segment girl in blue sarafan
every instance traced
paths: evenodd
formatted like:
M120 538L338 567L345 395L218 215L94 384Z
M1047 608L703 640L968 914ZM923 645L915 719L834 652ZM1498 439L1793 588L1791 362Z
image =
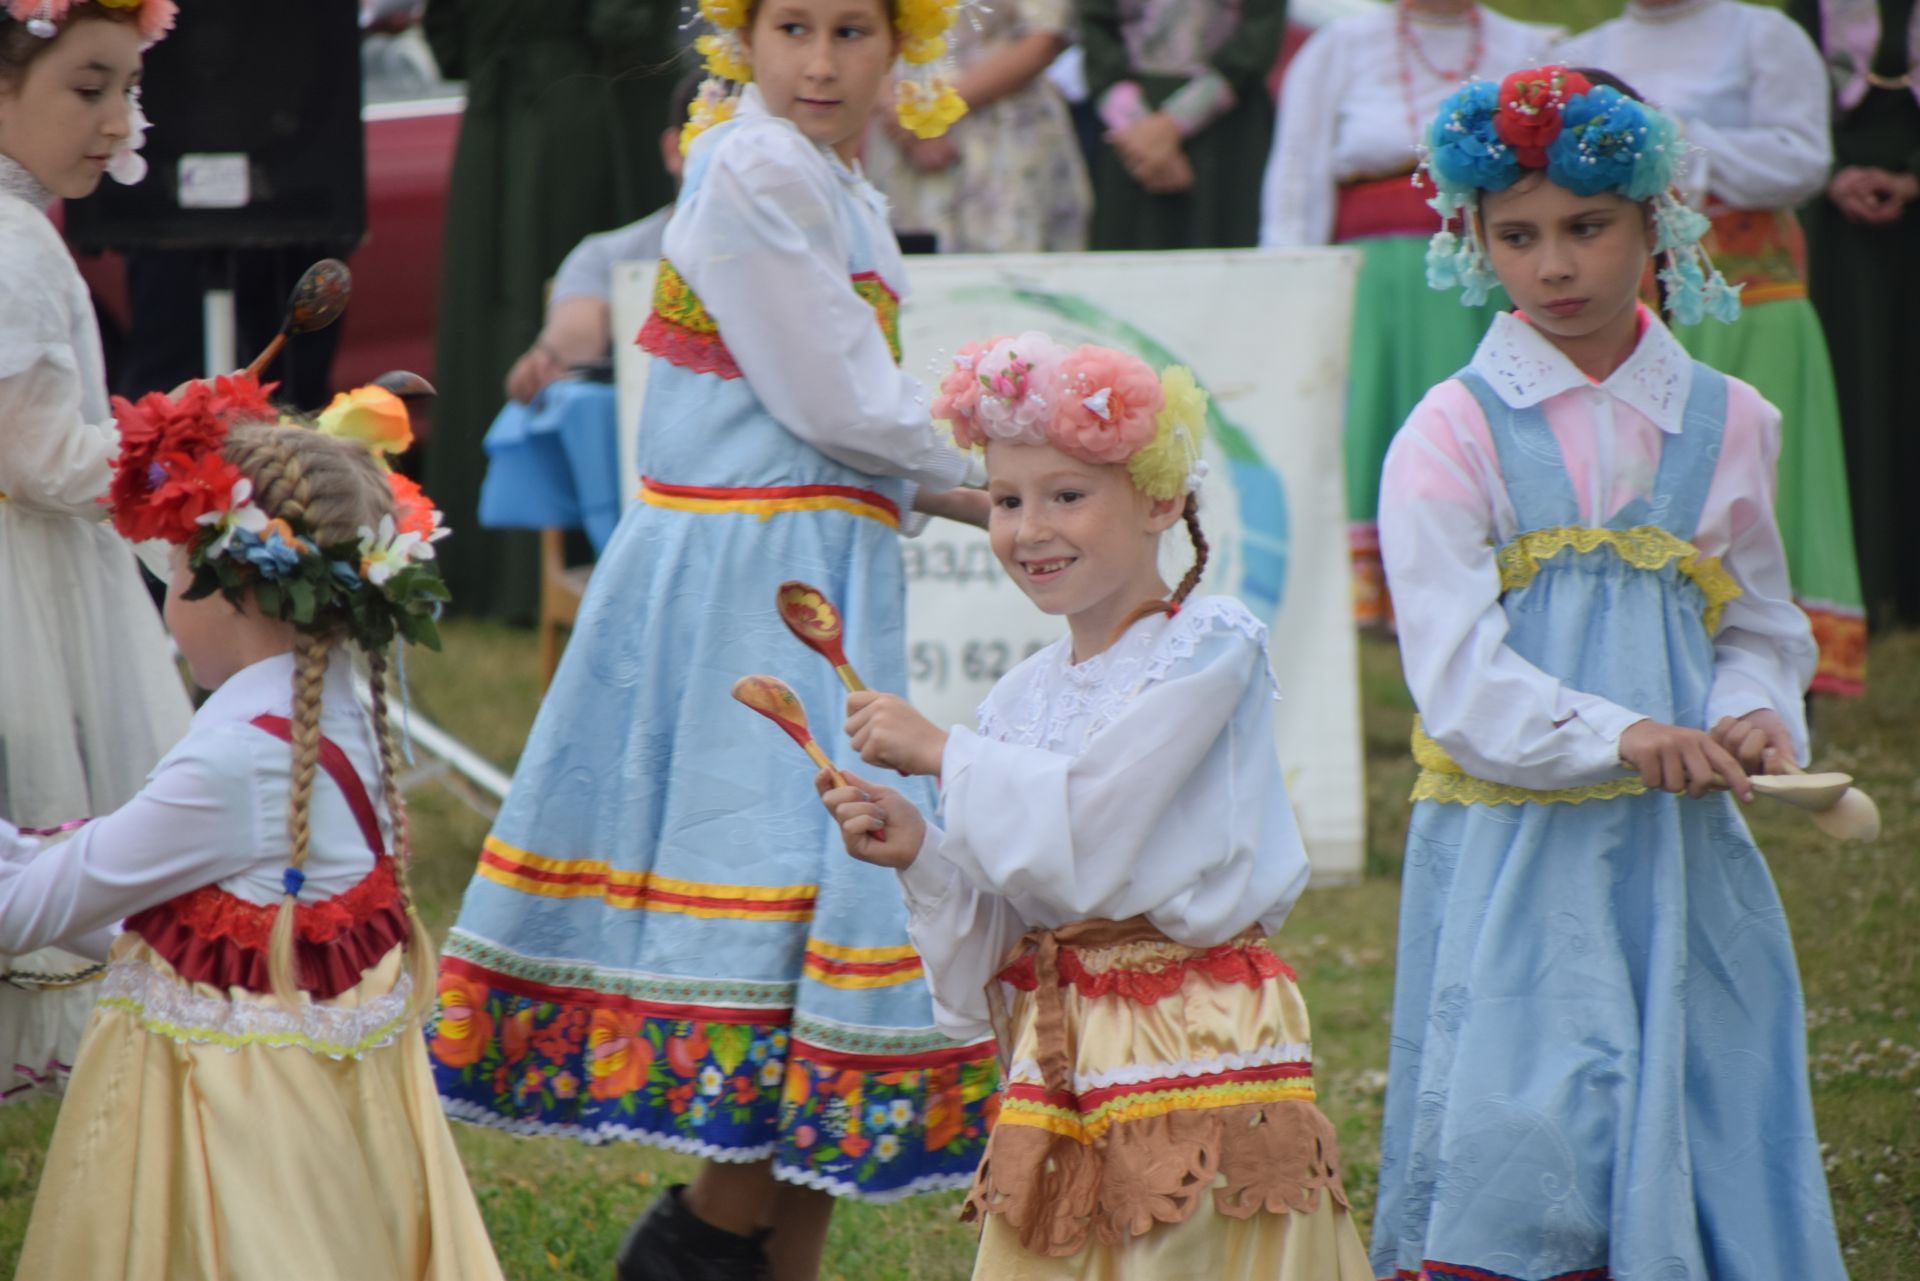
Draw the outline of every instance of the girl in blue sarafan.
M1421 767L1407 847L1373 1266L1379 1277L1532 1281L1840 1281L1844 1277L1810 1105L1801 991L1781 900L1732 798L1750 799L1749 771L1776 770L1805 755L1803 696L1817 657L1806 617L1794 606L1773 508L1780 416L1747 385L1695 362L1634 295L1651 254L1677 319L1733 318L1739 301L1697 249L1705 220L1668 194L1680 147L1671 120L1616 88L1560 66L1466 86L1444 104L1428 135L1437 206L1448 222L1429 252L1429 281L1482 297L1496 277L1519 307L1497 317L1466 370L1431 390L1396 438L1383 469L1382 547L1399 614L1405 670L1420 715L1413 748Z
M716 74L753 83L739 93L704 87L686 133L696 133L641 344L653 357L639 437L642 494L612 534L445 949L432 1051L449 1113L522 1133L643 1142L708 1158L695 1180L662 1196L620 1251L620 1275L657 1281L815 1274L834 1196L881 1200L968 1183L981 1154L997 1070L991 1037L959 1043L941 1034L892 877L849 860L797 754L728 692L743 674L776 673L819 715L845 698L833 669L787 634L775 598L784 579L814 584L842 610L848 661L876 689L906 687L901 523L913 507L986 521L985 494L958 490L969 464L932 429L922 388L896 366L901 261L878 196L852 165L862 131L898 57L910 65L898 84L902 122L937 133L955 112L944 85L914 81L910 68L937 56L951 0L713 0L700 46ZM853 755L831 718L816 727L822 748L848 764Z

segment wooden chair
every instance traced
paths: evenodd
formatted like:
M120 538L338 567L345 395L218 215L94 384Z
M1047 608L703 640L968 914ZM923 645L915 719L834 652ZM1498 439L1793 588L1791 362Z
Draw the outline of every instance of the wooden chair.
M571 634L592 566L567 566L564 553L565 535L562 530L549 528L540 531L540 593L537 631L543 693L550 684L556 670L563 647L562 633Z

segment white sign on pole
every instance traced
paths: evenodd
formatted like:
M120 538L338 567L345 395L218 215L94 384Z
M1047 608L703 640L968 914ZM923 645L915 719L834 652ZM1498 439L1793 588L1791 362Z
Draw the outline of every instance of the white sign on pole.
M1275 739L1318 884L1356 879L1364 866L1365 814L1357 645L1351 618L1341 438L1357 251L1325 249L1283 253L1255 251L915 258L910 264L912 292L902 313L903 368L932 386L962 343L1037 328L1070 345L1086 341L1131 352L1155 367L1184 363L1211 397L1209 475L1202 492L1201 520L1213 553L1201 592L1237 594L1270 627L1272 661L1282 690ZM982 532L936 521L922 536L902 543L908 586L909 696L933 720L970 725L985 693L1013 664L1063 634L1064 621L1040 614L1001 570ZM616 273L615 323L630 336L645 317L652 265L629 264ZM619 371L623 423L637 422L647 361L623 351ZM1170 582L1191 562L1181 526L1164 540Z

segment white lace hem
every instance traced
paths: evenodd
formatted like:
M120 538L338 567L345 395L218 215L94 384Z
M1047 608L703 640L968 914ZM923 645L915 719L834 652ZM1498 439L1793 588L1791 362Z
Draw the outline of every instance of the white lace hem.
M185 1044L215 1045L233 1052L250 1045L302 1049L334 1059L356 1058L392 1043L409 1022L408 1006L412 988L411 978L403 971L393 989L362 1006L349 1008L310 1002L293 1011L264 999L229 998L205 994L140 960L123 960L112 963L101 985L98 1007L129 1014L145 1031Z
M1080 1093L1122 1085L1136 1085L1163 1079L1192 1079L1285 1063L1312 1064L1311 1046L1304 1043L1278 1043L1245 1054L1231 1053L1208 1059L1125 1064L1102 1072L1071 1074L1071 1088ZM1008 1079L1038 1084L1043 1078L1037 1061L1029 1058L1014 1060L1008 1071Z

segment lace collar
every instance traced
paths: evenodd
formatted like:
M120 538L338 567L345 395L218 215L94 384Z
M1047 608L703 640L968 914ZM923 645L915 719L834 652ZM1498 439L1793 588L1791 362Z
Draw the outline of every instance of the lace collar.
M0 154L0 191L23 200L45 213L55 200L54 193L39 182L27 168L4 154Z
M1504 403L1515 410L1535 406L1568 391L1596 386L1577 366L1534 327L1513 313L1499 313L1474 355L1469 367L1485 379ZM1645 329L1628 359L1597 387L1642 414L1668 434L1680 432L1693 374L1693 360L1656 316L1642 307Z
M979 731L989 739L1076 753L1144 690L1166 678L1176 665L1195 654L1203 640L1217 632L1239 633L1266 651L1267 630L1235 597L1205 596L1191 599L1176 617L1160 616L1139 621L1109 649L1077 664L1071 662L1071 636L1063 637L1023 662L997 684L979 708ZM1270 689L1278 697L1270 663L1263 663Z

